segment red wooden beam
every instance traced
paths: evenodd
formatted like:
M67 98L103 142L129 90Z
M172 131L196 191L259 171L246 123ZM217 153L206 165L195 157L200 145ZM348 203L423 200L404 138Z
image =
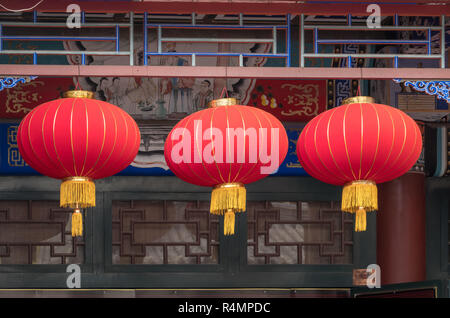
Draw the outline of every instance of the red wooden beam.
M289 13L293 14L322 15L344 15L348 14L359 15L367 15L367 5L371 3L379 3L382 15L386 16L396 14L404 16L437 16L450 14L450 5L448 0L434 0L432 5L429 1L416 0L406 1L390 1L376 0L364 2L358 1L311 1L304 3L294 3L294 1L198 1L149 1L139 2L117 1L82 1L64 0L60 1L44 0L40 3L36 0L2 0L0 11L7 11L4 7L15 10L19 10L33 7L38 3L35 9L41 12L65 12L68 5L75 3L79 5L84 12L104 12L115 13L132 11L138 13L144 12L157 13L171 13L175 14L196 12L197 13L234 14L238 13L253 14L284 14ZM339 2L330 4L328 2Z
M404 79L443 80L450 80L450 69L436 68L318 68L301 68L293 67L289 68L281 67L211 67L171 66L110 66L106 65L86 66L82 66L66 65L62 66L52 65L2 65L0 69L0 76L22 76L31 75L61 77L65 76L124 77L166 77L215 78L257 78L280 79L374 79L387 79L400 78Z
M434 1L426 0L306 0L305 3L328 3L326 4L332 3L336 3L340 4L345 3L355 3L378 4L410 4L431 3L429 2L438 3L446 3L450 2L449 0L438 0ZM292 1L287 0L283 2L295 2L297 1ZM152 0L143 0L146 1L154 1Z

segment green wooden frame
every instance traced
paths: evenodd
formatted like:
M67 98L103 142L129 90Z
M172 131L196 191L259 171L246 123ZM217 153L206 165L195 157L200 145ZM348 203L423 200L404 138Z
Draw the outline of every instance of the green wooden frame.
M407 283L395 284L382 286L381 288L377 288L371 289L364 287L353 288L351 293L353 298L357 297L359 295L371 295L382 294L391 292L404 291L408 291L424 289L434 289L435 294L435 298L442 298L447 296L446 280L433 280L431 281L413 282Z
M57 264L49 265L44 264L22 265L12 265L2 264L0 267L0 273L6 272L13 273L52 273L66 270L67 265L61 265ZM85 220L84 221L86 226L85 237L85 244L84 263L79 266L83 272L93 272L93 239L92 241L93 233L93 222L92 213L86 213ZM59 200L59 192L51 192L45 191L43 192L0 192L0 200L50 200L55 201Z
M448 242L449 238L448 227L449 200L450 184L450 178L428 178L426 185L426 240L427 280L438 280L449 279L450 267L450 261L448 257Z
M112 264L112 247L111 208L112 200L128 199L141 200L162 200L166 199L191 200L209 200L210 188L192 186L175 177L113 177L96 181L97 191L97 206L87 213L85 257L86 264L82 265L81 288L331 288L351 288L353 268L364 268L368 265L376 262L376 214L369 214L368 232L354 234L353 265L247 265L247 247L246 243L247 231L247 224L245 215L239 215L236 220L237 234L230 237L220 236L220 260L218 265L122 265ZM331 186L308 177L270 177L247 186L249 200L285 200L300 201L309 200L320 201L339 200L341 191L339 187ZM0 265L0 288L66 288L66 281L69 274L65 272L67 265ZM0 199L18 200L37 199L58 200L59 181L39 176L31 177L0 177Z

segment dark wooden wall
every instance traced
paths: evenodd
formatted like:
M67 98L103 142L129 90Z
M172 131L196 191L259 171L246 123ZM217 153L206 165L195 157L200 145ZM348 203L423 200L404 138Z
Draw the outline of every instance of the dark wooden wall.
M97 181L97 206L89 211L86 216L85 250L84 263L81 267L81 288L274 288L342 288L347 289L352 287L352 269L357 268L364 268L368 265L376 262L376 215L368 214L368 232L354 233L353 248L353 265L294 265L247 265L247 219L243 215L237 218L237 234L229 238L219 234L220 247L219 264L198 265L194 264L176 265L121 265L112 263L112 245L111 208L114 200L208 200L210 195L209 189L190 185L174 177L113 177ZM427 206L427 280L447 281L449 270L448 219L450 179L444 178L428 178L426 184ZM248 186L248 200L297 201L339 201L341 188L328 185L307 177L269 177ZM67 265L14 265L0 264L0 288L66 288L67 275L66 270ZM0 200L59 200L59 181L39 176L8 177L4 175L0 180Z
M375 216L370 214L368 232L354 234L353 265L291 265L247 265L247 220L245 216L237 216L237 234L231 237L226 237L220 234L220 264L194 265L126 265L112 264L112 243L111 210L113 200L209 200L210 189L190 185L174 177L113 177L97 181L97 206L86 213L86 230L84 244L85 252L84 263L81 267L82 275L82 288L240 288L248 287L275 288L302 288L339 287L348 288L352 286L352 268L364 268L369 264L376 263ZM309 201L339 201L341 191L339 187L327 185L311 178L281 177L270 177L248 186L248 200ZM66 265L9 265L1 264L0 269L0 288L66 288ZM59 181L48 178L23 176L24 177L0 177L0 200L58 200Z

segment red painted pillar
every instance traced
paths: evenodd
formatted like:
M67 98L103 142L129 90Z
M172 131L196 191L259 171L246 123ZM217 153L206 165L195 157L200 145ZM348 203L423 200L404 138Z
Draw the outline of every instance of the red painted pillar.
M378 185L379 195L379 209L377 213L377 263L380 267L381 271L381 285L419 281L426 280L425 224L426 220L425 215L425 176L421 173L410 172L392 181Z

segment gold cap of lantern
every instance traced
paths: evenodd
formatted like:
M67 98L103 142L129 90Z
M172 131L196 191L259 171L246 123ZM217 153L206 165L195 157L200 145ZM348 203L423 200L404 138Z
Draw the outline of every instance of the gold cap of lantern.
M219 98L221 99L211 100L213 101L209 102L208 107L213 108L213 107L226 106L236 105L240 102L235 98Z
M355 97L350 97L343 100L342 105L350 104L355 103L375 103L375 99L373 97L367 96L353 96Z
M63 93L63 95L64 98L84 98L93 99L94 97L94 92L83 90L70 90Z

